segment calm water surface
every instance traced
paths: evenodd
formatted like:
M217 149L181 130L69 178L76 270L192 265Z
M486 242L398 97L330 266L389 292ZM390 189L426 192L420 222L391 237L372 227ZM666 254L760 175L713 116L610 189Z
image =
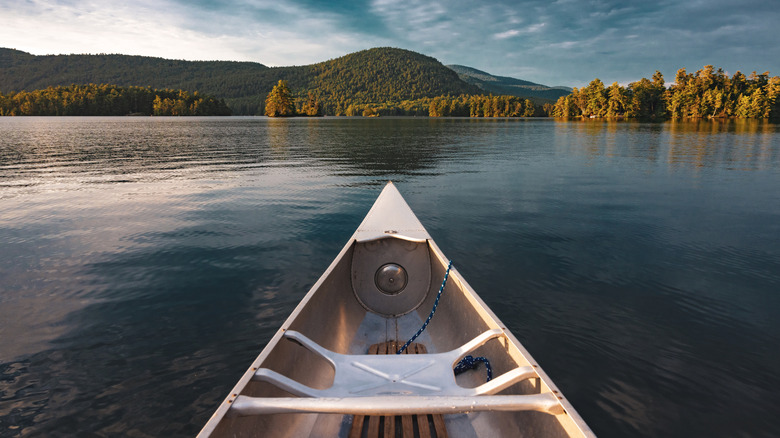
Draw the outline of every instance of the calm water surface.
M521 340L599 436L777 436L780 426L780 128L776 125L749 122L660 124L560 122L548 120L397 119L133 118L0 118L0 436L193 436L354 231L387 179L393 180L441 248L497 314Z

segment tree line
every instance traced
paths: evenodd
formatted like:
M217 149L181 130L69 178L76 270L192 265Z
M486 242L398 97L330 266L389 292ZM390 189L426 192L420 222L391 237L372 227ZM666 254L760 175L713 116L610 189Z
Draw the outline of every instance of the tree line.
M747 77L739 71L730 77L720 68L716 71L711 64L692 74L683 69L678 70L673 84L667 88L662 74L657 71L651 79L643 78L624 87L616 82L607 87L597 78L581 89L575 88L570 95L559 98L550 112L550 116L566 118L576 117L591 118L632 118L656 120L673 119L736 118L754 118L759 119L780 118L780 76L769 77L769 71L761 74L754 72Z
M552 109L552 104L539 105L531 100L515 96L475 95L462 94L454 96L449 95L396 102L386 102L379 104L351 104L344 109L339 108L334 115L355 116L370 116L374 115L385 116L417 116L440 117L542 117L547 116L547 111Z
M358 104L350 103L345 109L342 105L337 106L333 116L419 116L442 117L535 117L546 116L552 109L552 104L537 105L531 100L514 96L470 95L461 94L457 96L443 96L377 104ZM265 115L272 117L309 116L323 116L322 104L313 93L309 92L306 98L295 98L285 80L279 80L265 100Z
M167 89L161 90L144 87L88 84L88 85L53 86L40 90L4 94L0 93L0 116L113 116L136 115L178 116L203 115L231 115L231 111L223 100L193 92Z

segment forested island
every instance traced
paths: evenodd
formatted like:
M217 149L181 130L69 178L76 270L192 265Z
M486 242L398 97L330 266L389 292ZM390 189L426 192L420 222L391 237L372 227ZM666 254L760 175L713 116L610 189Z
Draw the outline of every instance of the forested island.
M780 76L769 77L769 71L761 74L754 72L747 76L738 71L730 77L720 68L716 71L712 65L708 65L690 75L685 69L678 70L673 84L667 88L662 74L657 71L650 79L644 78L625 87L615 83L607 87L597 78L581 89L574 89L570 95L559 98L550 112L551 116L565 118L579 117L588 118L630 118L656 120L676 119L729 118L752 118L759 119L780 118Z
M0 93L0 116L109 116L142 115L168 116L215 115L223 116L233 114L223 100L219 100L213 97L201 95L196 91L191 93L183 90L158 90L147 87L86 84L88 85L52 86L45 89L29 92L25 91L7 94Z

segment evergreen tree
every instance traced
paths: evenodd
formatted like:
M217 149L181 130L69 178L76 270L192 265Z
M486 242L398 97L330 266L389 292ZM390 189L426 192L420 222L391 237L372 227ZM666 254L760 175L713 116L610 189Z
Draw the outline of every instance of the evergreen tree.
M294 102L286 81L280 79L277 84L268 95L265 102L265 114L270 117L286 117L295 115L295 107Z
M625 91L616 81L606 90L608 101L607 106L606 117L613 118L624 116L626 107Z
M769 106L769 113L768 117L772 118L776 118L780 117L780 77L776 76L770 79L767 87L766 98L768 102Z
M306 102L304 104L301 113L307 116L312 117L322 116L322 107L319 101L312 92L309 92Z
M536 115L536 109L534 103L530 99L526 99L524 105L524 110L522 115L525 117L532 117Z
M583 116L596 117L605 117L607 112L607 99L605 87L601 80L596 77L588 86L582 90L582 94L585 101L585 107L583 112Z

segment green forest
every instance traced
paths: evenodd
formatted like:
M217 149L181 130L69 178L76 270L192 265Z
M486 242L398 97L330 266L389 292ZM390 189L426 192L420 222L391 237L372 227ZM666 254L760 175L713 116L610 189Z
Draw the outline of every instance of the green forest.
M581 89L576 89L568 96L560 97L550 112L551 116L565 118L579 117L588 118L630 118L655 120L678 119L735 118L775 119L780 117L780 76L769 77L769 71L761 74L754 72L747 76L738 71L730 77L720 68L716 71L713 66L708 65L694 73L687 73L685 69L678 70L673 84L667 88L662 74L657 71L650 79L644 78L625 87L615 83L607 87L597 78Z
M181 90L157 90L146 87L122 87L104 84L100 85L89 84L51 87L30 92L23 91L18 93L0 94L0 116L114 116L137 115L178 116L205 115L231 115L231 112L223 100Z

